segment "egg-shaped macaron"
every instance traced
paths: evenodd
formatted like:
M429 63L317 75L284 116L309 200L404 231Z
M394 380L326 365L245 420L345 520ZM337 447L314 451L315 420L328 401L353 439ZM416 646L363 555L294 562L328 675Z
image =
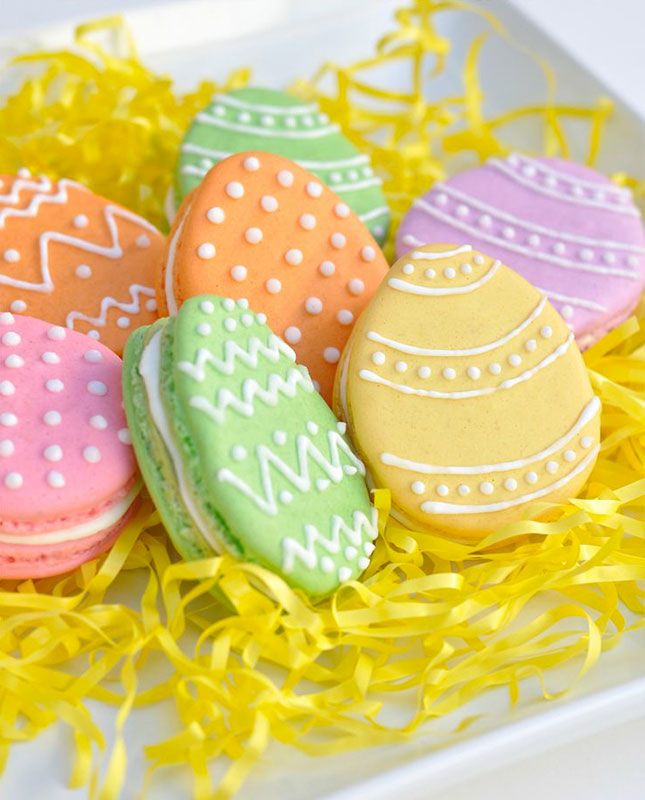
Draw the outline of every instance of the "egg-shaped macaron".
M264 151L285 156L298 163L332 188L352 209L371 231L375 239L381 243L385 240L389 228L390 212L381 188L381 181L374 173L369 156L360 152L321 111L316 102L304 102L285 92L267 88L247 87L216 95L210 106L197 115L188 130L181 146L177 166L174 192L177 205L196 187L211 167L223 158L234 153L252 150Z
M542 293L498 260L465 245L433 245L416 248L397 261L357 323L342 357L335 389L334 409L348 423L348 430L375 486L391 489L394 515L410 528L439 529L457 538L475 539L505 523L517 520L534 501L560 501L576 495L590 474L599 449L599 400L594 394L572 332Z
M282 156L258 152L237 154L219 162L184 202L171 231L158 284L159 311L174 314L186 299L207 292L235 298L246 297L254 310L266 313L271 328L294 348L300 362L307 367L325 399L330 399L337 362L354 323L388 269L387 263L377 243L346 203L308 171Z
M56 181L21 170L17 175L0 175L0 310L30 315L88 335L120 355L130 331L138 326L152 322L157 317L154 278L164 247L164 237L145 219L121 206L95 194L80 184L66 179Z
M122 406L121 381L122 361L107 348L84 335L29 317L4 312L0 314L0 578L36 578L65 572L99 555L111 545L136 508L141 485Z
M645 234L640 214L629 190L618 186L593 169L566 160L513 154L506 158L492 158L482 166L462 172L434 185L430 191L415 202L401 224L397 237L397 252L399 256L419 244L444 241L473 244L506 263L546 294L574 332L579 345L583 350L629 316L638 303L645 284Z

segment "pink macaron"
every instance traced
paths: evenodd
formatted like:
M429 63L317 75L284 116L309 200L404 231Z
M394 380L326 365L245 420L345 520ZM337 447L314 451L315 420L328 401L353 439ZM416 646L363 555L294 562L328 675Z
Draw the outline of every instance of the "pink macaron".
M101 344L84 335L36 319L0 312L0 578L36 578L66 572L104 552L113 542L137 507L140 483L122 406L121 359Z
M628 189L619 187L594 170L565 160L512 154L506 159L492 158L483 166L465 171L434 185L430 191L415 202L401 224L397 238L397 252L399 257L417 245L435 242L468 243L507 264L544 292L574 332L579 345L585 349L629 316L638 304L645 282L645 235L640 214Z

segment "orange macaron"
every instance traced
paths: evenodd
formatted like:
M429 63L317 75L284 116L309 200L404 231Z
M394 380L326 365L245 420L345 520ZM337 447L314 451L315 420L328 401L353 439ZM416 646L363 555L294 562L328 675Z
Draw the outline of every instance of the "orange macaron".
M24 314L86 334L120 355L130 331L157 319L154 276L163 252L164 239L154 226L138 215L93 193L78 183L64 179L55 182L43 176L33 177L24 169L16 175L0 175L0 311Z
M212 168L198 187L184 201L169 236L158 287L159 313L173 315L190 296L208 294L247 299L253 310L266 313L270 327L294 348L299 361L307 366L325 398L330 401L337 362L354 324L389 268L381 250L363 223L333 191L304 169L284 157L261 152L248 152L231 156Z

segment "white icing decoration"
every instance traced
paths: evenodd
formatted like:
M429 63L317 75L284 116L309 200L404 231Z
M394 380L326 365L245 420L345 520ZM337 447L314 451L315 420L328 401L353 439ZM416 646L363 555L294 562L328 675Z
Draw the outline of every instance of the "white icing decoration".
M77 214L73 219L73 226L79 229L82 229L87 227L89 223L88 217L84 214Z
M316 227L317 221L315 215L308 213L304 213L299 218L299 224L303 229L308 231L312 230Z
M411 491L415 494L420 495L424 493L426 489L426 485L421 481L415 481L410 485Z
M283 431L274 431L272 438L276 445L281 446L285 444L287 439L287 434Z
M293 173L289 170L284 169L279 171L276 176L278 182L282 187L287 188L291 187L293 185L294 179Z
M341 325L349 325L353 323L354 317L353 313L347 309L342 309L337 312L336 318Z
M333 347L328 347L324 349L323 356L325 362L331 364L335 364L339 361L340 357L340 352L337 348Z
M372 355L371 359L373 363L380 366L384 364L386 359L384 353L380 351L375 351Z
M215 307L212 301L206 300L200 303L200 310L205 314L210 315L214 313Z
M9 439L0 440L0 457L9 457L13 455L15 451L15 446L13 442Z
M470 366L467 370L467 375L473 380L478 380L481 376L481 371L478 367Z
M7 368L17 369L23 367L25 363L24 359L20 356L16 354L11 354L5 358L4 363Z
M76 276L82 279L89 279L92 275L92 271L90 266L82 264L76 268L75 272Z
M542 338L549 339L552 335L553 332L551 327L549 326L543 326L540 330L540 334Z
M93 464L100 462L102 457L99 448L95 446L88 446L83 449L83 456L84 460L88 463Z
M456 272L454 268L450 267L446 267L443 271L443 273L444 277L450 280L450 279L454 279L456 276Z
M92 317L81 312L77 311L72 311L67 314L66 319L66 326L73 329L77 320L81 320L93 325L100 327L106 326L107 320L107 316L110 309L115 308L132 315L138 314L141 310L141 305L140 298L143 296L154 296L155 292L153 288L137 284L132 284L129 288L129 293L132 300L128 303L119 301L110 296L102 298L100 306L100 315L96 317ZM119 318L125 321L120 323L117 320L117 325L122 328L130 326L130 321L125 318Z
M229 94L222 94L217 97L217 103L226 106L248 112L263 113L271 114L275 116L296 115L298 116L311 114L317 112L317 107L315 103L298 105L278 106L249 102Z
M106 384L101 381L94 380L87 383L87 389L90 394L97 396L105 396L108 391Z
M225 188L226 194L233 199L239 199L244 196L245 192L244 187L240 182L236 181L232 181L227 184Z
M27 309L27 304L22 300L13 300L10 306L12 312L19 313L24 313Z
M13 427L17 425L18 419L16 415L10 412L2 412L0 415L0 426L7 427Z
M364 223L383 216L389 216L391 210L386 206L382 206L359 215L359 219ZM384 232L380 225L374 228L375 234L380 235ZM379 227L381 231L379 234Z
M363 281L357 278L353 278L348 282L347 287L348 291L353 295L357 296L363 293L365 289L365 285Z
M414 265L411 263L406 263L402 268L402 272L407 275L413 274L415 269Z
M554 474L558 471L559 466L558 462L554 460L548 460L545 466L545 470L550 474Z
M61 415L58 411L50 410L43 415L43 422L47 425L51 427L57 426L61 423L62 419Z
M56 470L50 470L47 474L47 481L48 485L52 488L63 488L66 484L65 479L62 473Z
M306 185L306 192L309 197L316 198L320 197L322 193L323 189L322 185L315 181L309 181ZM299 162L300 164L304 166L304 162Z
M301 250L296 248L292 248L287 250L284 256L285 261L292 266L296 266L302 263L303 259L303 254Z
M126 428L122 428L117 432L117 437L122 444L127 445L131 445L132 443L130 431Z
M17 332L13 331L9 331L4 334L1 339L3 345L10 347L18 346L21 342L21 336Z
M296 326L290 326L285 329L284 333L286 341L292 344L298 343L301 340L302 336L300 329Z
M572 318L574 314L573 308L569 305L564 305L560 310L562 317L567 320Z
M504 488L509 491L516 491L518 484L516 478L509 477L504 480Z
M593 437L587 435L587 436L582 437L580 442L582 447L587 450L593 443Z
M205 322L200 322L196 327L196 332L201 336L207 336L211 334L212 330L211 325Z
M442 376L448 380L452 380L456 378L456 372L453 368L447 367L442 370Z
M402 373L406 372L408 368L408 364L406 362L402 361L397 361L395 364L395 370L400 373Z
M257 171L260 167L260 162L258 158L253 156L251 156L244 159L243 164L245 170L252 172Z
M62 380L58 379L48 379L45 384L46 390L53 393L61 393L64 389L64 384Z
M294 130L276 129L269 127L260 127L249 125L240 124L212 115L207 112L202 112L196 115L196 120L202 123L223 129L237 132L245 134L254 134L261 137L272 138L303 139L310 139L322 138L338 131L338 126L334 124L322 127L305 130Z
M282 288L282 285L280 280L276 278L271 278L266 281L265 286L267 291L271 294L276 294L280 292Z
M427 366L421 366L417 371L418 376L423 379L426 379L431 376L432 372L431 368Z
M107 421L104 416L100 415L93 415L89 421L91 427L97 430L105 430L108 426Z
M457 491L460 496L465 496L469 494L471 490L470 491L470 487L465 484L459 484L457 488Z
M439 260L472 251L472 245L463 245L458 248L440 251L415 251L411 254L411 258L415 260Z
M346 236L339 232L334 232L330 237L330 243L333 248L337 249L341 249L345 247L346 243Z
M305 308L307 312L312 315L317 315L321 313L323 309L323 303L319 298L315 297L309 297L305 302Z
M209 242L204 242L197 247L197 254L199 258L205 260L209 260L215 257L216 253L216 249L215 245Z
M328 260L324 260L319 266L319 271L323 276L328 277L334 274L336 268L334 262Z
M263 233L261 229L257 227L249 227L245 232L244 236L246 241L250 244L257 244L261 242L263 238Z
M491 268L478 280L464 286L433 288L418 286L397 278L392 278L388 279L388 285L393 288L408 293L418 295L429 295L440 296L470 293L474 291L487 283L493 278L500 266L500 261L495 261Z
M563 456L564 460L568 462L572 462L575 460L576 456L575 452L573 450L569 449L564 452Z
M243 282L247 278L248 272L247 268L243 265L236 265L231 268L230 273L232 279L237 282Z
M84 360L90 363L100 363L103 359L102 355L100 351L95 349L89 349L84 354Z
M11 381L7 380L2 380L0 383L0 395L5 396L12 396L15 392L15 386Z
M13 490L20 489L23 485L23 478L21 474L17 472L9 472L5 477L4 482L5 488ZM2 541L2 535L0 535L0 541Z
M436 491L438 495L444 497L448 495L449 493L449 487L444 484L440 484L436 487Z
M510 354L508 357L508 361L509 365L515 367L519 366L522 362L522 360L521 355L513 353L515 354Z

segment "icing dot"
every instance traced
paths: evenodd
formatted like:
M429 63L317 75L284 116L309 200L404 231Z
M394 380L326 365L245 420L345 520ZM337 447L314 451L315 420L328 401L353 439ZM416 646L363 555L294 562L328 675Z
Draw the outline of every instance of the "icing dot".
M456 276L456 272L454 268L450 267L448 267L443 270L443 275L448 279L452 279Z
M236 303L238 307L244 309L248 309L249 305L249 303L248 299L244 298L239 298Z
M545 466L546 471L550 474L554 474L558 470L559 466L557 461L553 460L548 460Z
M489 214L484 214L479 217L478 224L483 228L488 229L492 227L492 219Z
M280 501L286 505L292 502L293 498L293 494L287 490L280 490L279 497Z
M47 335L50 340L60 341L66 339L66 333L65 328L59 326L52 326L47 330Z
M258 158L253 156L248 156L250 157L245 158L243 162L244 169L251 172L256 171L260 168L260 162Z
M47 475L47 482L50 487L55 488L63 488L65 485L65 479L61 472L54 470L50 470Z
M577 196L579 197L584 196L584 190L581 186L575 185L574 185L571 190L573 195Z
M129 327L131 323L130 319L128 317L122 316L117 319L117 326L120 328L124 329Z
M376 255L375 249L371 245L367 245L361 248L360 255L362 260L366 262L371 262L375 259Z
M212 301L206 300L200 303L200 310L205 314L211 315L210 314L214 313L215 307Z
M263 325L267 322L267 315L262 312L260 312L256 314L256 320L258 324Z
M423 379L427 379L431 374L432 372L430 367L426 366L421 366L417 371L418 376Z
M13 427L18 424L18 419L16 415L10 412L4 412L0 414L0 426L7 427Z
M349 567L341 566L338 571L338 577L340 582L342 583L346 582L350 580L352 576L352 572Z
M322 185L319 182L311 181L306 184L306 191L307 195L313 198L317 198L321 196L323 189Z
M330 182L333 183L340 183L342 179L342 176L340 172L336 171L335 171L330 174Z
M427 278L431 279L435 277L436 277L436 272L434 268L429 268L424 271L424 276Z
M43 415L43 422L48 426L52 427L56 426L60 424L62 420L61 414L58 411L50 410Z
M287 435L284 431L278 430L273 433L272 438L276 445L281 446L285 444L287 439Z
M593 438L590 436L583 436L580 442L582 447L586 449L590 448L593 443Z
M6 488L14 490L22 487L23 483L23 479L21 474L16 472L10 472L5 476L4 483Z
M285 329L284 334L286 341L292 344L298 343L301 340L302 336L301 332L299 328L295 326L290 326Z
M100 334L97 330L93 329L89 331L88 330L87 336L91 338L96 340L100 340Z
M525 343L525 348L527 352L533 352L536 350L537 346L537 342L535 339L531 338Z
M55 444L54 445L50 445L44 449L43 454L44 458L48 461L52 462L56 462L60 461L63 457L63 453L62 449L59 445Z
M19 177L23 179L27 179L31 177L31 173L29 169L25 167L21 167L18 171L17 173Z
M316 226L317 222L316 218L313 214L308 213L302 214L299 218L299 223L301 227L305 230L313 230Z
M406 263L402 268L402 272L407 275L410 275L414 273L414 265L410 263Z
M225 298L222 302L222 307L225 311L230 312L235 308L235 302L233 299L229 298Z
M501 373L501 369L502 369L500 364L496 362L492 362L488 367L488 371L493 375L498 375Z
M480 254L476 254L473 259L474 263L480 266L484 264L485 262L485 257Z
M276 278L271 278L266 281L265 286L267 291L271 294L277 294L281 291L282 287L281 281Z
M275 119L272 115L266 114L261 116L261 124L265 126L270 127L274 125L275 123Z
M349 325L353 323L354 317L353 313L347 309L342 309L337 312L336 318L338 322L342 325Z
M238 114L238 118L240 122L247 123L251 122L252 117L250 113L247 111L242 111ZM224 111L222 108L222 112Z
M0 395L5 396L12 396L15 392L15 386L11 381L7 380L2 380L0 383Z
M374 236L378 238L385 235L385 231L384 226L379 224L379 225L374 226L373 231ZM405 236L404 239L406 238Z
M256 227L251 227L246 230L244 235L247 242L251 244L257 244L262 241L263 237L263 233L261 229Z
M253 323L254 319L253 315L249 313L244 313L241 318L241 322L244 327L250 327Z
M381 351L377 351L372 354L371 360L374 364L379 366L384 364L386 359L385 354Z
M347 424L343 421L339 421L336 423L336 427L338 431L341 435L345 435L347 428Z
M214 164L215 163L211 160L206 158L200 160L200 162L203 167L207 170L209 170Z
M518 354L511 354L508 358L508 362L511 366L515 367L519 366L522 362L522 357Z
M97 396L106 396L108 389L105 383L97 380L92 380L87 385L87 389L90 394Z
M83 214L78 214L73 219L73 223L74 227L81 229L87 227L89 223L88 217Z
M537 473L533 471L528 471L530 472L526 473L525 478L526 482L530 484L534 484L538 481L538 477Z
M564 243L560 242L558 242L554 244L553 249L554 252L559 255L563 255L566 251L566 247Z
M20 368L25 365L24 359L20 356L16 354L11 354L4 359L4 365L9 368Z
M397 361L395 364L395 370L400 373L404 373L408 369L408 365L406 362L402 361Z
M472 366L467 368L467 372L468 376L473 380L479 379L481 375L481 371L478 367Z
M588 262L592 261L594 257L594 253L591 249L587 248L583 248L579 254L582 261Z
M211 259L216 255L216 250L215 246L211 243L203 243L198 246L197 250L197 254L199 258L206 260Z
M448 380L452 380L456 378L456 372L453 368L449 367L447 367L442 370L442 376Z
M426 489L425 483L421 481L415 481L410 485L411 491L415 494L420 495L424 493Z
M334 274L336 268L333 262L328 260L324 260L319 266L319 271L323 276L328 277Z
M547 339L551 337L552 335L552 328L549 326L543 326L540 331L540 335L544 338Z
M232 279L237 282L241 282L245 280L247 276L248 272L247 268L243 265L236 265L231 268L230 273Z
M565 461L570 462L574 461L576 457L575 451L569 449L564 452L563 457Z
M311 435L315 435L317 434L319 429L318 425L314 422L312 421L308 421L306 425L308 431Z
M288 170L280 170L277 174L277 180L280 185L286 188L292 187L294 180L293 173Z
M346 239L345 235L339 232L334 232L330 238L330 242L333 248L338 249L342 249L346 244Z
M291 265L295 266L301 264L303 260L303 254L301 250L296 248L292 248L287 250L284 256L286 262Z
M247 456L247 452L246 448L241 445L234 445L231 450L231 457L236 461L240 461L244 460Z
M324 359L327 363L333 364L337 363L340 357L340 352L338 348L332 347L328 347L324 349L323 355Z
M270 195L263 195L260 201L260 204L263 210L270 213L276 211L278 208L278 202L276 198Z
M535 234L530 234L532 235L529 235L527 240L529 245L536 247L540 245L541 241L541 239L539 235Z
M20 259L20 254L17 250L13 248L8 248L10 249L5 250L3 256L4 260L10 263L17 263Z
M132 441L130 431L126 428L122 428L117 432L117 437L122 444L127 445L131 445Z
M27 303L22 300L16 300L11 303L10 307L12 312L19 313L23 313L27 308Z
M151 243L150 239L146 234L141 234L136 238L135 242L137 247L141 249L145 249L149 247Z
M55 393L61 393L64 389L64 384L62 380L58 379L48 379L45 384L45 388L50 392Z
M468 275L472 273L472 265L468 263L464 263L460 265L460 270L464 275Z
M107 421L104 416L100 415L95 415L90 418L89 423L91 427L97 430L105 430L108 426Z
M363 550L367 556L370 556L374 551L376 549L374 544L371 542L364 542L363 546Z
M609 252L605 252L602 257L604 262L611 265L616 263L616 257L613 253Z
M18 346L21 342L21 337L16 331L10 331L5 333L2 337L2 343L7 346Z
M491 495L494 491L494 485L489 481L484 481L479 484L479 488L482 493L486 495Z
M627 260L627 265L632 268L636 268L639 264L639 260L638 257L632 255L627 257L626 262Z
M457 488L457 491L460 496L465 496L469 494L471 490L470 491L470 487L465 484L459 484Z
M354 181L358 180L360 176L359 175L358 171L354 169L350 169L347 174L349 179L349 180Z
M232 181L227 184L225 188L226 194L230 197L234 199L239 199L244 196L244 188L241 183L236 181Z
M564 305L561 309L561 314L564 319L570 319L573 317L574 313L574 309L569 305Z
M320 565L322 572L329 574L334 570L334 563L330 556L323 556L320 560Z
M225 218L225 213L223 209L219 206L215 206L208 209L206 216L209 221L215 224L220 224L224 222Z
M530 164L527 164L522 167L522 171L524 175L531 178L536 176L537 172L536 167Z
M98 363L102 361L102 356L101 352L95 349L91 349L87 351L83 355L84 360L90 363Z
M297 124L295 117L291 116L287 116L284 121L286 126L286 127L291 128L295 127Z
M92 275L92 270L88 265L82 264L76 268L75 272L76 276L82 279L89 279Z
M515 234L515 229L510 226L505 226L502 231L502 234L504 238L508 239L512 239L515 237L516 233Z
M444 193L438 193L435 197L435 203L438 205L443 206L447 204L448 202L448 196Z
M356 296L362 294L365 288L365 284L362 280L357 278L353 278L348 282L347 287L348 291L352 294Z
M15 448L15 444L10 440L6 439L0 441L0 456L5 457L9 457L14 454Z
M470 212L469 208L465 205L461 204L459 204L456 209L456 215L463 218L468 216Z
M234 332L237 327L237 323L235 319L231 318L225 319L223 324L226 331L230 333Z
M517 489L518 484L516 479L512 478L507 478L504 482L504 488L508 490L509 491L513 491Z
M360 556L358 560L358 565L361 570L365 570L369 566L370 562L368 558L364 556Z
M447 496L449 493L449 488L447 485L443 484L439 484L436 488L436 490L437 494L443 497Z
M225 109L222 105L218 104L216 104L213 108L213 113L217 116L225 116Z
M197 333L202 336L209 336L212 331L211 325L205 322L202 322L197 325L196 330Z
M323 302L318 298L313 296L308 298L305 302L305 308L308 313L314 315L321 314L323 307Z
M97 463L102 459L101 453L98 447L94 446L88 446L83 449L83 457L86 462L92 464Z
M548 175L544 177L544 184L550 188L556 188L558 184L557 178L556 177L551 175Z

